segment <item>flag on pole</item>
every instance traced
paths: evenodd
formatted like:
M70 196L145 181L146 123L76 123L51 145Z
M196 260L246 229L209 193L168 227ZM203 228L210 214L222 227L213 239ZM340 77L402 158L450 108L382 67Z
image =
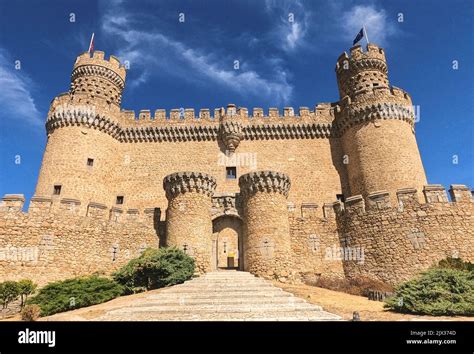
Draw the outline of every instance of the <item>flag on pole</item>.
M364 36L364 28L361 28L361 29L355 38L353 42L353 46L354 45L361 40Z
M93 32L91 39L89 47L88 52L91 53L94 51L94 34Z

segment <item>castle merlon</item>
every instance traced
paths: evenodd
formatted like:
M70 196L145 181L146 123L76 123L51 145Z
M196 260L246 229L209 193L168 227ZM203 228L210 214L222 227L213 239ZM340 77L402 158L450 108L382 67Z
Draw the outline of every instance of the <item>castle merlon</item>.
M81 66L90 65L97 65L102 66L111 70L115 72L119 75L123 82L125 81L126 73L125 66L121 64L120 60L114 55L110 55L108 59L105 59L105 53L102 51L94 51L92 57L89 52L85 52L78 56L76 60L74 65L74 69L75 69Z

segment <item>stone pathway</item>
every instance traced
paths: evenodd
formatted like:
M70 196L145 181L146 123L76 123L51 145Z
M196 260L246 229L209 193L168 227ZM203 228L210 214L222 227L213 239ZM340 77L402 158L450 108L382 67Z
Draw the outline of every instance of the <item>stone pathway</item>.
M321 307L307 302L275 286L270 282L246 272L232 271L220 271L209 273L181 284L161 290L158 294L151 294L135 300L129 305L114 309L92 319L98 321L176 321L180 320L197 321L323 321L341 320L340 316L323 311Z

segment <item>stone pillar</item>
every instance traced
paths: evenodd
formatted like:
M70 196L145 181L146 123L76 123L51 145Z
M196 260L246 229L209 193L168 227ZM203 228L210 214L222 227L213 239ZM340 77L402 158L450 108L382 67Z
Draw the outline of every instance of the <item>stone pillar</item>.
M288 193L291 185L289 177L282 173L270 171L259 171L246 174L239 178L239 183L242 199L244 226L243 248L244 264L244 269L259 276L284 280L289 276L292 268L291 263L291 251L287 202Z
M430 185L425 185L423 189L423 191L427 203L446 203L449 201L448 200L445 188L440 184L434 184Z
M87 214L88 217L90 217L98 219L106 219L107 217L107 206L104 204L92 202L91 201L88 205Z
M453 202L467 203L471 203L473 200L471 191L467 186L458 184L452 184L450 187L449 191L451 198Z
M216 187L216 179L204 173L194 172L180 172L169 175L164 178L163 184L168 202L168 207L166 213L167 241L167 245L178 247L194 258L196 262L196 272L201 274L213 270L212 260L212 222L211 218L212 196Z

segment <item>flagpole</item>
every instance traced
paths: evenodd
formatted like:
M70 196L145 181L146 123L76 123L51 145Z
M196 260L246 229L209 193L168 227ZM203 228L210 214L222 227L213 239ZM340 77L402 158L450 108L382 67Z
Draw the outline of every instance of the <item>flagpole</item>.
M368 46L369 42L369 41L366 29L365 30L365 26L363 26L363 29L365 36L367 44Z
M95 33L92 33L91 39L88 51L90 54L93 50L94 34Z

